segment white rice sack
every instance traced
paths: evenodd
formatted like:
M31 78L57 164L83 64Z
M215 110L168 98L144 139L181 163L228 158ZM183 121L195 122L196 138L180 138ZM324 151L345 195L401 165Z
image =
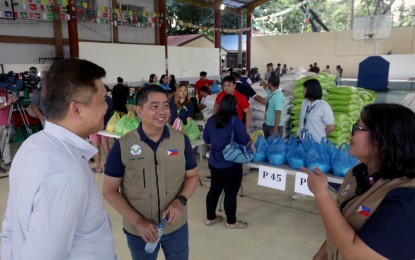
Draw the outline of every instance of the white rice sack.
M285 76L284 75L281 79L279 88L282 89L284 93L284 95L290 95L287 93L293 93L295 86L296 88L295 81L296 80L286 80Z
M254 110L265 111L266 107L262 104L255 100L251 98L250 100L249 98L249 103L251 110Z
M252 120L261 120L263 121L265 117L265 112L260 110L255 110L251 109L251 116Z

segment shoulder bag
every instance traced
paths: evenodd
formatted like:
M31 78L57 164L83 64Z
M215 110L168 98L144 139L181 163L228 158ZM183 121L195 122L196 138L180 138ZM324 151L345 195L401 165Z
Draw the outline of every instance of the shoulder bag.
M234 129L233 125L234 121L234 117L232 118L231 135L231 142L224 148L223 153L224 159L227 161L244 164L250 162L254 156L254 153L251 147L251 140L249 143L248 147L244 145L234 142Z

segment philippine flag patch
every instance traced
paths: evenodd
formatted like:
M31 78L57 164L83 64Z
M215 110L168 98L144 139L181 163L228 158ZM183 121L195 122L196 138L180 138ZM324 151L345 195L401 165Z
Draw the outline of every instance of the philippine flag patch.
M364 216L368 217L370 213L371 209L368 207L362 205L358 208L357 213L358 213Z
M172 150L167 150L167 155L169 156L173 156L178 155L178 149L170 149Z

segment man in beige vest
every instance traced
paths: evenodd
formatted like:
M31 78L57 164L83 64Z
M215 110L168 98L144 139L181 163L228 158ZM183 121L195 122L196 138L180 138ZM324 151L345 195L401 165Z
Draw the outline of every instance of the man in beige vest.
M166 92L157 85L148 85L138 92L136 100L137 105L136 112L142 121L137 130L128 133L115 142L107 158L103 188L104 197L123 217L123 225L133 260L138 259L156 259L161 243L166 259L183 260L189 258L187 216L187 201L196 189L199 180L196 162L189 139L180 132L167 128L166 124L170 117L170 112ZM164 228L164 233L154 253L146 253L144 249L147 242L156 242L158 238L156 227L167 216L168 222Z

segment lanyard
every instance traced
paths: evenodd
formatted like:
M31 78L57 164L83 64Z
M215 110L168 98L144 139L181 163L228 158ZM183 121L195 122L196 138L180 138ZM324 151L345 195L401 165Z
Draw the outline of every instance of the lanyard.
M304 127L306 126L307 118L309 114L312 110L317 104L316 102L314 105L310 107L310 105L308 105L306 111L303 122L303 127Z
M266 109L267 111L268 109L268 104L274 94L277 94L275 93L279 90L275 90L275 91L271 93L271 95L267 98Z

